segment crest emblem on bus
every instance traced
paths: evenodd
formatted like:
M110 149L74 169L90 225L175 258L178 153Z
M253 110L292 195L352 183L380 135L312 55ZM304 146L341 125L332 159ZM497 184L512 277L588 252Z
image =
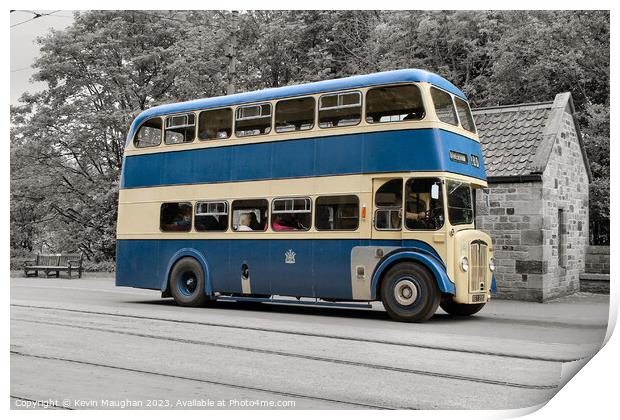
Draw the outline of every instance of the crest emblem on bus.
M289 249L285 254L285 263L288 264L295 264L296 261L295 260L296 253L291 249Z

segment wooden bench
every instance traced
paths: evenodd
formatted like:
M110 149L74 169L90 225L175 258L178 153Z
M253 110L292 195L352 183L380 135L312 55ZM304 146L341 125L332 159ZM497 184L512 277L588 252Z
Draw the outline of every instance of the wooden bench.
M31 275L38 276L38 272L41 271L45 273L47 278L53 271L57 277L59 277L60 271L67 271L70 279L72 277L72 273L78 272L78 278L81 278L83 269L82 266L82 254L37 254L36 259L27 261L24 262L24 272L27 278L31 276Z

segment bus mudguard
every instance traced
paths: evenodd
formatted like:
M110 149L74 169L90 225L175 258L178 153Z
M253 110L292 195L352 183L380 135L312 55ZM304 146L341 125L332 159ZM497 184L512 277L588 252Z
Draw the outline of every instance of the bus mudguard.
M402 261L417 261L426 267L433 275L441 292L454 295L455 293L455 286L449 278L442 264L435 258L429 254L418 252L411 250L397 252L387 255L376 268L371 281L371 299L376 299L376 287L384 271L395 262Z
M201 264L205 277L204 281L205 287L204 292L208 295L212 294L212 288L210 276L207 262L203 255L203 254L192 248L182 248L171 257L169 261L165 272L165 276L162 282L161 288L161 292L164 293L168 286L168 281L170 273L175 263L183 257L193 257Z

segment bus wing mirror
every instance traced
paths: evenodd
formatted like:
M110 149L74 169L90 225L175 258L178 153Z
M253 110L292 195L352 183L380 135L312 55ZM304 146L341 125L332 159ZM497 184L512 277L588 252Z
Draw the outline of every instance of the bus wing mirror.
M431 188L431 198L437 200L435 199L439 199L439 188L438 184L433 184Z

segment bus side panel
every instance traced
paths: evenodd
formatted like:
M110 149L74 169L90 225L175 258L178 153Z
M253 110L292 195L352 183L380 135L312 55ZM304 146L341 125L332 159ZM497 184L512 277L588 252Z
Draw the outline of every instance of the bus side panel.
M272 159L271 178L287 178L302 177L309 173L314 173L315 170L316 138L308 141L292 141L274 142L272 148Z
M251 180L263 179L270 176L271 172L271 158L273 143L268 143L264 144L250 144L243 147L232 147L231 167L230 176L232 180L242 179Z
M362 172L362 141L360 141L360 135L345 135L332 137L314 139L316 146L316 157L314 174L319 175L346 174L354 174Z
M313 273L313 250L312 241L306 240L289 240L284 239L269 241L270 255L268 273L270 281L270 286L271 294L278 295L309 297L315 296Z
M269 247L266 240L229 240L229 253L230 267L226 278L219 279L216 291L225 292L242 293L242 265L247 263L249 270L250 287L252 294L270 294L269 279Z
M238 292L241 290L240 277L240 271L235 271L236 277L232 275L233 271L230 262L230 255L232 246L231 241L221 240L194 240L196 249L202 254L207 262L209 270L211 284L214 291L223 291Z
M165 267L160 264L159 257L159 240L117 240L116 269L116 286L124 286L159 290L162 283L162 278Z
M316 297L322 297L340 299L352 299L351 270L351 249L360 244L360 240L313 240L313 253L314 257L313 264L314 285Z

